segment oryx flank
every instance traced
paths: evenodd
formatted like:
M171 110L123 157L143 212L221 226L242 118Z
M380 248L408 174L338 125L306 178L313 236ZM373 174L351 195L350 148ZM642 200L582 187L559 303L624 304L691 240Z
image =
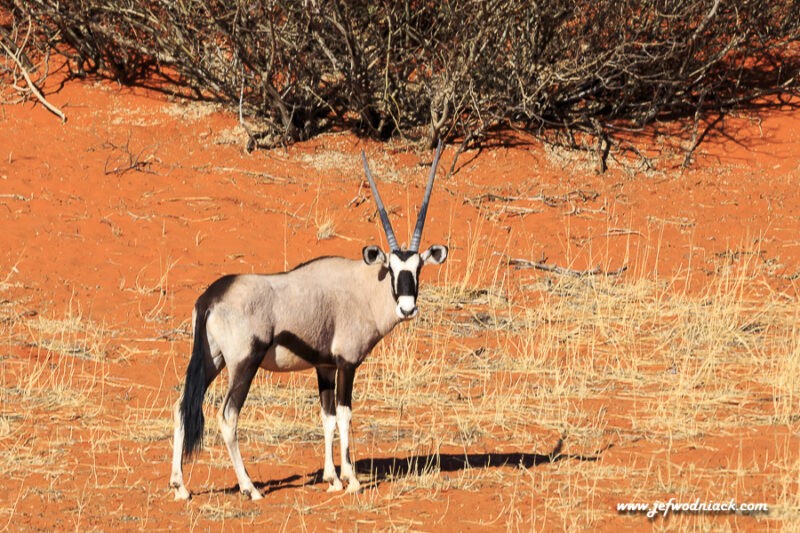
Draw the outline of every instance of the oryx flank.
M442 264L448 255L447 246L434 245L422 252L418 251L430 196L442 147L440 141L432 166L410 246L406 250L399 247L363 152L362 159L388 242L388 255L375 245L363 248L361 261L338 257L322 257L303 264L288 272L270 275L232 275L217 279L198 299L193 310L193 348L187 371L183 395L174 408L174 445L170 483L178 500L191 497L184 484L181 462L200 448L204 424L202 405L206 389L226 365L229 370L229 387L217 416L220 429L234 467L240 491L255 500L262 497L246 472L237 442L237 419L257 370L263 368L272 371L297 371L314 367L317 373L325 447L323 480L329 483L329 491L343 490L343 480L349 492L358 492L360 485L349 457L349 431L353 382L356 370L377 343L400 322L415 317L420 269L425 264ZM333 436L337 426L340 434L341 477L337 476L333 460Z

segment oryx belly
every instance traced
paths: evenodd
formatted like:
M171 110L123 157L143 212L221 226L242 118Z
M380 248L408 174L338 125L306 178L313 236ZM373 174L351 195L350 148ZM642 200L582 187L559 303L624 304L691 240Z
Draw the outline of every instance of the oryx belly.
M274 345L268 349L260 367L266 370L278 372L283 372L296 371L308 369L313 367L313 363L305 359L288 348L280 345Z

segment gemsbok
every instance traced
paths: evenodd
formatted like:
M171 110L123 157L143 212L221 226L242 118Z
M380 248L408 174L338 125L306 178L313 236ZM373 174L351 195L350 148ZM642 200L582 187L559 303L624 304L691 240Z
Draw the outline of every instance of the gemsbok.
M321 257L300 265L288 272L268 275L229 275L216 280L196 301L192 314L193 344L182 396L174 406L174 443L170 484L178 500L191 498L182 474L183 459L189 457L200 448L204 429L203 400L207 389L225 366L229 369L229 386L217 416L220 430L234 467L240 491L254 500L263 498L245 469L237 440L237 420L258 368L279 372L297 371L316 368L325 448L323 480L329 483L329 491L342 490L347 482L347 492L359 492L360 485L349 457L349 432L353 383L356 370L377 343L399 323L416 316L419 275L423 265L444 263L448 254L447 246L434 245L419 254L419 247L442 145L440 140L433 162L411 242L407 249L400 248L363 152L362 160L389 246L388 255L376 246L363 247L361 261L338 257ZM338 478L333 459L333 437L337 427L340 435L341 470Z

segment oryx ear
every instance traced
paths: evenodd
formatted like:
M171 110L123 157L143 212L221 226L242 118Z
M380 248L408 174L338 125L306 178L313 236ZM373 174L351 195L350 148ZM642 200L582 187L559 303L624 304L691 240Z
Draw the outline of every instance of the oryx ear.
M436 264L442 264L446 259L448 255L448 248L443 245L432 245L420 255L425 265Z
M362 253L364 261L367 265L382 264L386 263L386 257L383 251L379 247L374 245L370 245L363 248Z

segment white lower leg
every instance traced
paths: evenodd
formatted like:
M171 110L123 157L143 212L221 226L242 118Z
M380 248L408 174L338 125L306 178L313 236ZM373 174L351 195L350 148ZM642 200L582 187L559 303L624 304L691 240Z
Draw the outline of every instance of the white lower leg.
M263 497L255 487L245 469L238 444L237 431L238 413L229 412L227 420L224 414L224 408L218 413L218 420L223 439L229 452L239 484L239 488L242 493L250 496L251 499L258 500Z
M336 473L333 457L333 446L334 434L336 427L336 415L328 414L321 410L321 417L323 425L324 434L325 456L324 460L323 481L331 483L328 492L342 490L343 486Z
M180 400L175 405L173 410L174 426L172 469L170 479L170 487L175 489L175 500L187 500L191 497L184 484L182 473L182 461L184 437L184 432L180 412Z
M348 482L347 492L358 492L360 488L360 484L356 477L355 472L349 458L349 431L352 414L349 407L338 405L336 412L336 419L339 431L340 439L341 465L341 478Z

